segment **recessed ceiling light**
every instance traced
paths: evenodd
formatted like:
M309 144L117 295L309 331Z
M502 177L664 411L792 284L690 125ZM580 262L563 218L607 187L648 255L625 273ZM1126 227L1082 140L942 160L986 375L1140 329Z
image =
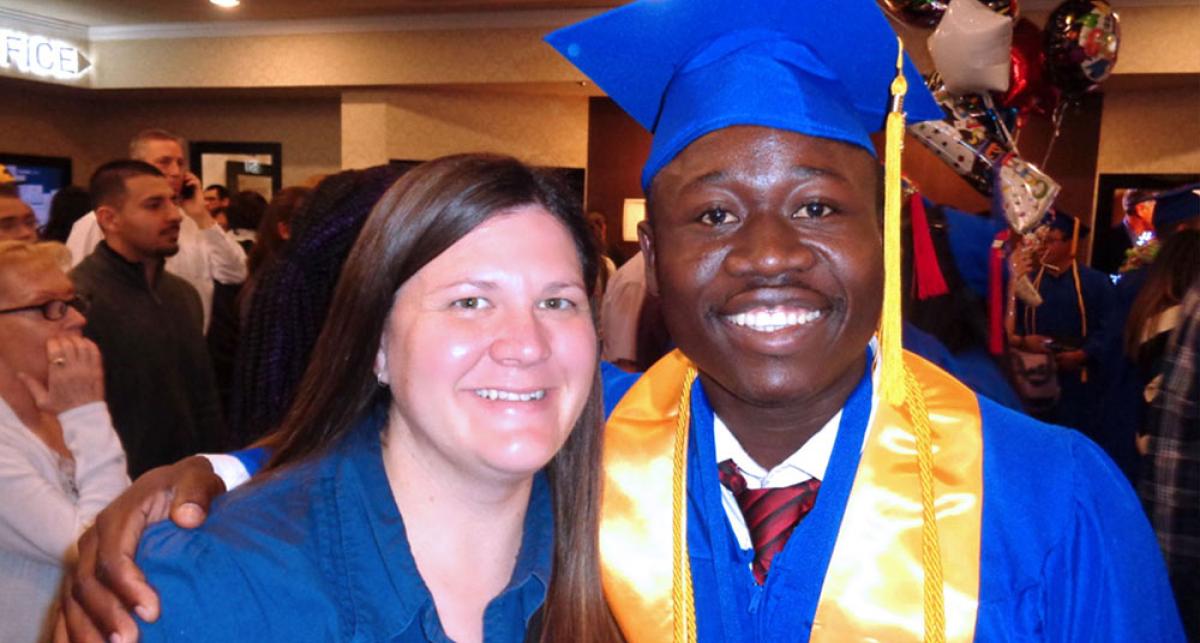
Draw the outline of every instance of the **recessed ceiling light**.
M236 7L240 5L240 0L208 0L213 4L219 7L226 8L232 8Z

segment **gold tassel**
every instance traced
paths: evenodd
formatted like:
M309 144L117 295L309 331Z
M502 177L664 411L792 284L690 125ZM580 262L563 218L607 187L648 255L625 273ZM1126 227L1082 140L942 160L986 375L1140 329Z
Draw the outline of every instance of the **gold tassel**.
M903 100L907 90L907 83L903 71L903 44L898 40L897 74L891 84L892 104L886 120L884 221L884 263L885 277L883 307L880 325L881 381L881 395L888 404L898 407L903 404L905 395L905 381L902 352L901 289L901 205L902 201L901 166L905 124Z

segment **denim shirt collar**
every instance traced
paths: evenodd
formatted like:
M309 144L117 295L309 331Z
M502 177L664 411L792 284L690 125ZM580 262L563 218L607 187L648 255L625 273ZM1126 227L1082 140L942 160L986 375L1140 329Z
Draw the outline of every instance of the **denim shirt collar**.
M347 609L352 614L357 626L396 637L419 630L430 640L448 640L436 617L432 597L416 567L401 516L392 494L382 460L381 433L386 423L386 404L379 404L369 411L338 448L342 456L332 459L339 463L332 477L334 509L327 514L333 523L327 526L339 536L328 541L343 551L331 558L343 560L349 593ZM533 481L521 545L509 584L488 606L484 615L484 636L486 640L522 640L526 625L545 600L552 567L554 534L551 496L545 472L538 472Z

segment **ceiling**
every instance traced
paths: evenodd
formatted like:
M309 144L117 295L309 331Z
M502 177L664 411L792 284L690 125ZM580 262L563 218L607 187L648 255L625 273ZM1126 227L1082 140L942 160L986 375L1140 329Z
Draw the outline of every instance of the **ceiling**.
M417 14L500 12L535 10L591 9L608 8L622 3L617 0L336 0L242 0L241 6L231 9L221 9L204 0L17 0L0 0L0 7L87 26L129 25L159 23L232 21L254 21L347 18Z
M426 14L508 12L543 10L600 9L623 4L623 0L284 0L242 0L241 6L233 9L221 9L204 0L0 0L0 9L10 9L86 26L136 25L162 23L338 19L411 14ZM1117 9L1134 6L1192 4L1197 0L1110 0ZM1047 11L1057 6L1063 0L1020 0L1022 11Z

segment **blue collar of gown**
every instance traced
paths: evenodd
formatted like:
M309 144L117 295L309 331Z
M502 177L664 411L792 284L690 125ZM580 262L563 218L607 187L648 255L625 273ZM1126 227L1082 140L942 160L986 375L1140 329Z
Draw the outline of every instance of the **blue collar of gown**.
M337 448L340 452L331 516L338 524L322 526L335 531L345 556L346 569L353 591L364 594L354 599L355 604L377 606L369 615L356 608L357 617L378 621L376 631L388 632L393 638L411 630L414 618L436 619L431 593L419 574L406 534L403 519L393 498L382 460L381 433L386 423L387 409L385 404L378 404L366 415ZM499 601L518 599L523 623L499 623L485 611L484 632L490 636L498 628L520 634L514 638L521 641L528 621L545 600L552 567L554 533L551 494L544 471L534 476L521 545L509 584L489 605L488 610ZM428 637L431 626L441 630L440 624L425 622L421 624Z
M740 550L724 512L717 472L713 423L714 414L699 378L692 397L692 429L689 442L689 548L695 584L711 582L720 611L708 607L696 611L702 640L747 641L773 637L806 639L811 626L827 569L857 469L872 406L871 351L867 351L863 376L845 404L832 455L814 508L791 535L784 550L774 558L766 584L757 589L748 566L753 552ZM753 606L741 604L748 591ZM719 624L711 621L719 613Z

